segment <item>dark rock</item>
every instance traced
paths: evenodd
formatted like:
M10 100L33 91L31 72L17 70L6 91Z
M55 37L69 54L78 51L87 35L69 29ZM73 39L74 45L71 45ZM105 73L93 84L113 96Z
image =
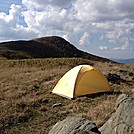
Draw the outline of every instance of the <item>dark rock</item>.
M130 76L134 76L134 73L130 72L129 75Z
M100 130L102 134L134 134L134 97L128 97L127 95L123 94L119 96L117 100L115 108L116 112L114 113L113 114L109 120L98 130Z
M119 72L125 75L134 76L134 73L133 72L129 72L125 70L119 70Z
M51 130L50 130L49 134L101 134L98 130L98 129L95 124L96 123L94 123L91 121L87 119L79 117L68 117L62 121L59 122L55 124Z
M129 74L128 73L128 71L124 70L119 70L119 72L124 74L125 75Z
M124 70L119 70L122 80L123 79L127 81L133 81L134 77L134 73L132 72L131 72Z
M120 76L116 74L115 74L110 73L106 76L108 81L114 84L121 84L119 83L124 81L124 80L120 78Z

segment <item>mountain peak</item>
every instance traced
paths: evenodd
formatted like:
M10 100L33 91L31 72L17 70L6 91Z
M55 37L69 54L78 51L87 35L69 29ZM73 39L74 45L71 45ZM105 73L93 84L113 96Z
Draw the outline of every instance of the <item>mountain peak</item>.
M32 40L35 41L43 43L50 43L48 44L53 43L59 44L60 42L60 44L69 43L70 45L70 43L61 37L57 36L47 36L49 37L46 37L36 38Z
M3 57L9 59L13 59L36 58L51 58L49 57L55 58L59 58L61 57L72 58L74 57L87 59L91 60L100 61L106 62L104 61L113 62L109 60L108 59L96 56L82 51L77 49L74 45L71 44L67 41L61 37L55 36L48 36L50 37L46 37L36 38L32 40L26 41L25 40L21 41L13 41L0 43L0 49L1 47L0 53L0 57Z

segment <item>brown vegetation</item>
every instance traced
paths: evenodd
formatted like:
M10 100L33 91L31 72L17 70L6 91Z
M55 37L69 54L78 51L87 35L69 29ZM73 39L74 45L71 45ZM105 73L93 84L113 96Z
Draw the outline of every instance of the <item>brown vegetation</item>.
M92 65L99 70L106 76L109 72L119 74L123 79L123 74L120 70L125 70L129 72L134 72L134 66L123 65L117 64L97 62L88 60L73 58L74 59L65 58L55 59L51 58L49 59L39 59L17 60L0 60L0 121L0 129L2 134L10 133L12 134L17 133L21 134L22 133L26 133L30 134L34 133L38 134L41 133L45 133L47 134L50 129L56 122L65 118L68 116L80 116L93 119L92 120L99 126L103 124L107 119L114 109L115 101L118 95L118 92L123 92L131 94L131 89L134 88L133 82L126 78L124 79L128 82L117 84L111 84L112 88L115 92L110 94L104 94L85 96L77 98L73 100L69 100L67 99L51 93L53 88L61 77L64 74L70 69L75 66L81 64L88 64Z

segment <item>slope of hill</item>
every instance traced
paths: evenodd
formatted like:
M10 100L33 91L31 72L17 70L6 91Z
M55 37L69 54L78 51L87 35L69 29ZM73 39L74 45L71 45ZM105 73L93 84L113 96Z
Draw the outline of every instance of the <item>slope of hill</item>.
M130 64L134 64L134 58L130 58L132 59L114 59L112 60L120 63Z
M0 43L0 57L8 59L19 59L36 58L50 58L50 57L54 58L65 57L67 58L76 57L93 60L96 61L110 61L110 60L87 53L77 49L77 48L62 38L61 37L53 36L51 37L47 37L37 38L32 40L26 41L13 41Z

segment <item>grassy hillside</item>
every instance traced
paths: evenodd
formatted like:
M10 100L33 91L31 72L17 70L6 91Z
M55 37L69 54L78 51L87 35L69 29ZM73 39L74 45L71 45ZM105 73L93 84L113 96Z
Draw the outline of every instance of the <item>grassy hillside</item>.
M133 81L128 78L125 74L125 72L132 74L134 71L134 66L123 65L106 62L105 63L83 59L75 58L48 58L46 59L37 59L15 60L0 60L0 106L0 129L2 134L22 134L26 133L31 134L35 133L38 134L42 133L47 134L51 128L56 122L65 118L68 116L80 116L90 118L95 121L98 126L102 125L107 119L114 109L115 102L120 92L124 92L130 95L133 87L134 89ZM112 88L115 93L107 94L102 94L86 96L80 97L73 100L69 100L67 99L51 93L53 88L61 77L70 69L75 66L80 64L87 64L92 65L99 70L106 76L109 72L118 74L124 80L120 83L111 83Z
M100 57L93 55L90 54L79 50L71 44L62 38L61 37L53 36L51 37L44 37L31 40L27 41L12 41L8 42L0 43L0 56L1 58L12 59L20 59L37 58L57 58L64 57L68 58L77 57L91 60L100 61L111 61L105 58Z

